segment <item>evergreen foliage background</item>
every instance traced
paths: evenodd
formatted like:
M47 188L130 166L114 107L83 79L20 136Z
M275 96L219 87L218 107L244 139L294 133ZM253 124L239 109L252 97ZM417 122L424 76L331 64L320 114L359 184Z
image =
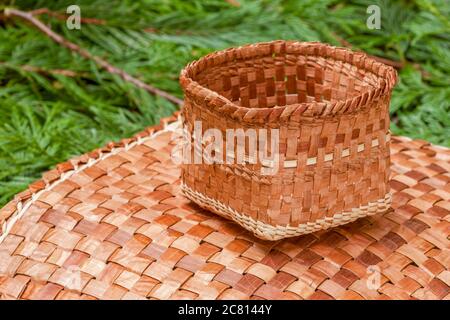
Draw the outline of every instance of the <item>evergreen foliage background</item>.
M402 62L405 66L399 71L400 81L394 92L391 106L392 118L392 129L394 133L427 140L440 145L450 146L450 6L448 0L381 1L373 0L336 1L332 0L233 0L93 0L61 0L0 0L0 13L7 7L26 11L44 8L64 14L70 4L80 5L82 18L105 19L105 25L82 24L81 30L68 30L65 21L44 14L37 17L64 37L148 83L182 98L178 82L179 71L187 63L209 52L240 44L278 39L294 39L308 41L321 41L340 46L339 37L370 54ZM28 24L18 19L1 19L0 27L0 206L57 163L100 146L107 142L129 136L156 122L176 110L176 106L112 75L67 49L60 46ZM369 30L366 25L367 7L373 4L381 6L381 30ZM70 70L70 75L60 71Z

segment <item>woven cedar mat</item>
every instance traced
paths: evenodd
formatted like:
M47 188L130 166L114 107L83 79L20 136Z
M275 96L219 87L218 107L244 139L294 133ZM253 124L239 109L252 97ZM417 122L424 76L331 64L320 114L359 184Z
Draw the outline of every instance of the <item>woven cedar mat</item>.
M255 238L239 226L199 208L180 195L180 171L169 156L174 144L169 129L151 128L137 137L114 144L60 165L19 195L0 212L4 238L0 246L0 297L6 299L319 299L450 299L449 213L450 209L450 150L402 137L392 137L392 173L393 209L385 214L361 219L353 223L329 230L276 242L265 241ZM77 286L70 282L74 274L79 275ZM370 282L379 274L379 287ZM168 118L164 122L174 122L176 118ZM169 128L180 125L175 121Z

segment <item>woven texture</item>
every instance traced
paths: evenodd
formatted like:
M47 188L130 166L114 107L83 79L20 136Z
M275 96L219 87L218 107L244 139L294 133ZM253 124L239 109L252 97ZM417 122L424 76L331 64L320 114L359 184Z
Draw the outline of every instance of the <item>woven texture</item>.
M277 241L264 241L232 222L202 209L182 196L180 190L180 168L171 161L170 153L174 146L171 130L181 125L175 122L162 131L154 127L131 139L124 140L57 166L0 211L2 230L0 249L0 298L9 299L265 299L449 299L450 269L449 235L450 231L450 150L402 137L393 137L391 147L391 189L393 193L392 209L385 213L363 218L351 223L325 231ZM369 285L374 270L379 270L379 288ZM80 276L78 288L74 289L72 281L75 269Z
M386 211L390 203L389 184L389 106L391 91L397 80L396 70L372 59L364 54L319 43L305 43L290 40L255 44L213 53L188 65L181 73L180 82L186 95L183 110L184 126L191 136L195 136L195 122L201 122L203 132L215 128L222 132L223 147L215 153L220 154L224 163L183 163L182 173L185 195L203 207L234 220L261 238L273 240L308 233L353 221L360 217ZM228 162L226 131L232 129L238 130L259 129L278 129L279 163L263 161L246 144L244 154L245 164L235 163L240 153L235 145L232 150L233 160ZM267 175L260 172L273 170L276 165L276 173ZM198 150L191 148L192 160Z

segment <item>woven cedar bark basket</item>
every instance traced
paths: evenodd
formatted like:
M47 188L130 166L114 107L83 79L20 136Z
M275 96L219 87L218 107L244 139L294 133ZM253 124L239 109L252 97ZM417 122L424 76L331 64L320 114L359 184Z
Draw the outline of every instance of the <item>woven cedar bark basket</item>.
M180 81L185 93L185 102L183 110L183 123L188 132L193 134L195 121L201 121L203 132L211 128L218 128L226 138L226 129L279 129L279 156L276 175L262 175L260 169L270 165L262 163L182 164L183 191L186 196L201 206L235 221L261 238L273 240L309 233L354 221L358 218L386 211L391 201L388 184L389 170L389 106L391 91L397 79L395 70L370 58L365 54L318 43L275 41L245 46L214 53L190 64L181 72Z

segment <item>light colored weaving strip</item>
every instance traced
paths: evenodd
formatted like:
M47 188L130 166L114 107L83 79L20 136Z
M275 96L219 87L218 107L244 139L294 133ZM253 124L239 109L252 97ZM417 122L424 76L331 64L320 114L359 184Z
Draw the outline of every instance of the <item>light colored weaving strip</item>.
M284 168L298 168L298 161L294 159L295 160L285 160L283 164ZM323 161L326 162L332 161L334 158L334 153L328 153L323 156ZM317 157L311 157L306 159L306 165L313 165L317 163L318 159ZM349 157L352 151L348 148L341 151L341 158ZM245 154L244 159L244 163L252 164L250 163L256 163L256 160L249 156ZM366 148L365 143L357 144L357 153L363 152ZM272 168L276 165L270 161L266 161L262 163L263 167ZM380 144L378 138L376 138L371 141L370 147L374 148ZM385 141L390 141L391 137L390 131L386 134ZM229 154L227 157L229 159L234 160L235 158L233 154ZM202 145L205 147L206 143L202 141ZM205 157L208 155L203 155Z
M296 168L298 165L297 160L285 160L284 163L284 168ZM333 153L329 153L324 155L324 162L328 162L333 160L334 156ZM313 165L317 163L317 157L310 157L312 158L307 158L306 163L308 165ZM347 148L347 149L342 150L341 157L344 158L349 156L351 152L351 150ZM363 152L366 148L364 143L358 144L357 151L358 152ZM379 145L379 140L376 138L371 141L371 147L375 147ZM389 132L386 136L385 141L390 141L391 136Z
M279 240L288 237L293 237L317 231L322 230L352 222L359 218L372 215L386 211L390 206L392 198L391 193L387 193L385 197L375 202L370 202L367 204L343 213L336 214L330 217L321 218L313 222L302 223L297 226L286 226L272 225L255 220L251 217L240 213L228 206L199 192L193 190L185 184L182 184L182 190L185 196L192 200L204 208L212 211L222 216L233 220L256 235L260 238L270 240Z
M75 167L75 169L62 174L60 178L56 180L45 188L33 194L31 198L25 202L18 202L16 211L2 226L0 236L0 243L6 238L14 225L26 212L34 202L38 200L43 193L50 191L58 185L72 177L74 175L114 155L123 150L128 150L137 145L140 145L167 131L173 131L180 127L180 121L176 121L169 124L164 124L164 129L156 132L144 138L139 138L135 141L122 147L114 148L109 153L102 155L96 159L90 159L86 164Z

